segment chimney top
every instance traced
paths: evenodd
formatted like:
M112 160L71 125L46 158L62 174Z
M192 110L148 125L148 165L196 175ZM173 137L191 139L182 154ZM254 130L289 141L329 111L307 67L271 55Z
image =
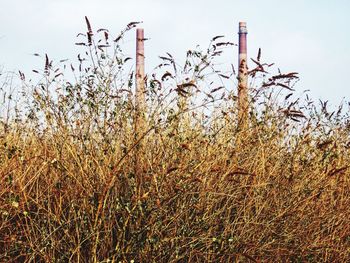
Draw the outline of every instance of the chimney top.
M246 25L246 22L239 22L239 31L240 35L241 33L245 34L243 33L247 34L248 33Z

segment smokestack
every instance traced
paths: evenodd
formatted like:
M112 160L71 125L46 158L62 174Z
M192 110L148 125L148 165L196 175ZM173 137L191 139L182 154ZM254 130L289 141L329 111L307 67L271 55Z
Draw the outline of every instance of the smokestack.
M239 22L239 59L238 63L239 63L238 86L238 112L239 122L242 127L246 125L248 117L248 78L247 55L247 31L246 22Z
M136 110L139 111L143 111L145 100L145 82L144 84L145 78L145 66L144 57L145 59L144 52L144 29L140 28L139 27L136 31L136 88L135 92L136 96Z
M145 122L145 110L146 112L145 103L145 71L144 40L144 31L141 27L136 30L136 62L135 77L136 81L135 92L135 102L134 137L134 142L136 146L134 154L134 166L136 178L137 191L140 196L142 196L143 188L143 174L140 159L140 155L144 150L143 143L140 139L145 131L146 120Z

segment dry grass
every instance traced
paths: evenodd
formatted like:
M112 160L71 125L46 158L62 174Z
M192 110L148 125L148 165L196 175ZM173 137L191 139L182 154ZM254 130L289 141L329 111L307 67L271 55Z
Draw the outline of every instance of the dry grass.
M179 73L171 56L162 58L170 62L165 76L148 80L148 127L144 134L135 140L132 127L133 102L130 95L132 84L120 74L119 62L100 58L106 47L96 48L90 25L86 45L91 64L83 65L74 85L58 77L48 58L45 63L44 81L33 87L32 99L20 117L2 124L0 142L0 257L2 262L244 262L345 262L350 260L350 186L349 119L346 114L328 112L325 104L319 111L311 102L303 106L293 101L272 99L281 91L259 93L252 104L249 128L240 131L236 126L235 101L231 93L216 99L191 102L190 88L199 88L206 75L199 75L209 68L203 61L203 54L197 54L196 61L185 73ZM182 74L192 79L191 85L178 84L176 89L169 88L181 80ZM291 76L280 74L281 78L270 78L270 83L281 79L289 81ZM96 80L88 82L91 71ZM113 51L119 49L117 37ZM210 50L207 57L218 50ZM255 76L259 70L250 72ZM186 109L189 104L194 110Z

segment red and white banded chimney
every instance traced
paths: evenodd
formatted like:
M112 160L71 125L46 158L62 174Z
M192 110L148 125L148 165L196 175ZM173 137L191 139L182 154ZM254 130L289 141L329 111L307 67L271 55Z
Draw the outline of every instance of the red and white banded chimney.
M239 122L243 127L247 123L248 115L248 77L247 54L247 36L248 30L247 32L246 22L239 22L239 59L238 63L239 63L238 86L238 106Z

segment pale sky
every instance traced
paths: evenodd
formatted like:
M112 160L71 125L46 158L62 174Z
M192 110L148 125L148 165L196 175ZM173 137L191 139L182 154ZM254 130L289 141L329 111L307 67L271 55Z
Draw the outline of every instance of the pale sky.
M329 100L332 105L337 104L343 99L350 101L349 69L350 59L350 0L296 0L292 1L276 0L203 0L199 1L181 0L23 0L0 0L0 66L6 71L21 70L28 76L32 75L31 70L42 67L44 62L31 54L35 53L48 54L50 58L57 60L68 58L74 60L78 52L75 45L77 33L86 31L84 16L88 16L94 29L108 28L115 37L130 21L143 21L142 26L145 30L145 36L150 39L146 44L146 69L150 70L159 62L157 57L167 52L182 60L188 49L193 49L198 44L205 48L213 36L225 35L228 40L237 43L238 21L246 21L248 29L248 56L255 57L259 46L262 50L262 60L276 63L283 72L298 71L301 79L295 88L300 94L304 90L311 90L310 94L315 99ZM134 48L134 34L130 33L124 41L126 46ZM226 58L236 65L237 59L237 48Z

